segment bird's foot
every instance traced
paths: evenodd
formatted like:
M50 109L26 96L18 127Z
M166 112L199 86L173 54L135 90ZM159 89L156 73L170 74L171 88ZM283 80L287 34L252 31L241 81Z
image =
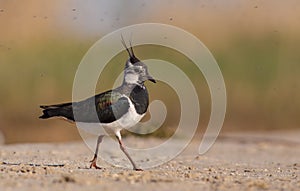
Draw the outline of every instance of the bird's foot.
M135 168L133 170L138 171L142 171L144 170L139 168Z
M101 167L97 166L96 161L96 159L94 159L89 162L91 162L90 167L91 168L95 167L93 168L97 169L103 169Z

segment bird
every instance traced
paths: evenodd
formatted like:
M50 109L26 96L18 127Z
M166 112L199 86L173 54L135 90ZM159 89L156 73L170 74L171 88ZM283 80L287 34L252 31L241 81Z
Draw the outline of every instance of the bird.
M129 128L137 124L143 117L146 113L149 105L149 96L148 91L145 85L145 81L150 81L156 84L156 80L149 74L147 65L135 56L131 42L129 48L127 46L122 36L121 41L129 57L125 63L123 82L119 87L104 92L88 98L81 101L50 105L41 105L40 107L43 113L39 118L42 119L46 119L54 117L61 117L73 122L92 123L98 123L106 130L110 131L117 139L121 150L126 155L134 170L141 171L142 169L137 167L137 166L127 151L122 141L121 130L125 128ZM93 158L90 162L90 168L101 169L97 164L97 161L99 146L105 135L98 135L96 147ZM92 114L95 110L96 108L96 115ZM76 118L74 115L76 112Z

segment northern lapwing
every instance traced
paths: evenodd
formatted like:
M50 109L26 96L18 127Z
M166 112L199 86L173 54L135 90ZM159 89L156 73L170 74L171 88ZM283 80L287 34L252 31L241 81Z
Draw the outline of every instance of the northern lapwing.
M136 165L126 150L122 142L120 131L125 128L130 128L139 122L146 113L149 103L149 98L147 89L144 83L148 80L154 83L156 83L155 79L149 75L147 66L135 56L131 42L129 49L126 45L122 37L122 43L128 53L129 58L126 62L124 72L124 77L122 85L114 89L96 95L82 101L51 105L44 105L40 106L43 110L43 115L38 118L45 119L55 117L62 117L68 120L86 123L99 123L106 130L113 132L117 139L121 150L122 150L132 164L134 170L141 170ZM91 161L90 168L101 169L96 164L99 145L102 141L104 135L99 135L97 141L96 148L93 159ZM97 115L93 115L90 113L95 111L96 108ZM73 116L76 111L76 117Z

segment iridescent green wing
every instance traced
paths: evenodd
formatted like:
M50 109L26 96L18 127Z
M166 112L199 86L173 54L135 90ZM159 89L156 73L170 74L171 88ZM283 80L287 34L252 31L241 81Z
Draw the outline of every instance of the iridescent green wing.
M125 97L120 93L119 92L110 90L110 91L105 92L97 95L80 102L73 103L73 112L75 121L79 122L96 123L100 122L103 123L110 123L120 118L121 117L128 111L129 107L129 103L127 98Z
M109 91L104 93L103 93L95 97L96 106L97 114L98 112L98 117L101 123L110 123L120 118L126 113L128 112L129 106L128 98L124 97L125 96L119 93L120 92L113 91Z

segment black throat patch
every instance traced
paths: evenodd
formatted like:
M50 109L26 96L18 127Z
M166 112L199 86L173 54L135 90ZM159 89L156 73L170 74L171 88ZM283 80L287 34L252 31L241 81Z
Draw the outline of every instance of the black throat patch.
M142 114L146 113L149 103L149 99L148 92L145 86L137 86L139 85L135 86L131 92L129 97L133 104L138 114Z

